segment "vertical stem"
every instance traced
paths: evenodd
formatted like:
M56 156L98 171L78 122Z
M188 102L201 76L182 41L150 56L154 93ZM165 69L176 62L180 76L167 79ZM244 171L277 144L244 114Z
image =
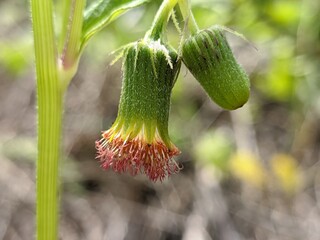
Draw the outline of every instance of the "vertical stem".
M63 94L61 88L57 70L57 58L53 27L52 10L52 0L31 0L31 7L33 27L37 84L38 123L38 147L37 170L37 204L36 209L37 213L37 240L57 240L58 230L58 186L58 172L60 152L60 146L62 111L62 100Z
M61 132L62 110L62 96L58 89L49 90L48 87L41 88L39 85L38 90L38 150L37 171L37 240L57 240L58 226L59 192L59 169L60 147Z

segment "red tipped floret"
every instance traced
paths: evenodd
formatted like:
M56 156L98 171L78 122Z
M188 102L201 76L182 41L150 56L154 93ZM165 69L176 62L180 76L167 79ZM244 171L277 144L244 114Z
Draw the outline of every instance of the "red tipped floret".
M171 174L179 172L180 168L173 157L179 155L180 153L179 149L172 144L172 148L168 148L161 139L160 137L156 137L152 143L148 143L139 135L132 139L125 140L119 135L114 136L114 131L111 129L102 133L102 138L96 142L97 156L101 163L101 167L106 170L110 168L119 173L128 172L133 176L139 173L145 173L149 178L151 180L155 182L159 180L162 181Z

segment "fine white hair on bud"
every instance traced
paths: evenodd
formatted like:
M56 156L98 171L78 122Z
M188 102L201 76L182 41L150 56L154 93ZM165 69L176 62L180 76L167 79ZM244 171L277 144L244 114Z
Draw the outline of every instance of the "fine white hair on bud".
M248 100L250 92L250 84L249 79L243 68L238 63L235 58L224 34L224 28L218 26L214 26L208 29L202 30L191 36L184 41L182 47L182 60L193 75L213 101L223 108L230 110L236 109L244 105Z
M180 154L179 149L171 142L168 132L168 124L171 92L179 71L181 64L178 55L175 50L157 40L149 39L144 39L134 43L123 49L123 82L120 99L118 115L116 120L109 130L103 132L100 140L96 141L97 156L103 169L111 169L119 173L128 172L133 175L140 173L144 173L153 181L162 181L167 177L181 169L174 159L174 157Z

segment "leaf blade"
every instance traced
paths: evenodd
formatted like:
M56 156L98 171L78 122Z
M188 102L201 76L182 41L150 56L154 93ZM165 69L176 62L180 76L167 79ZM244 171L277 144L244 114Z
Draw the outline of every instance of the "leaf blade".
M83 24L82 33L83 39L82 37L81 51L88 41L93 35L101 30L111 22L122 14L131 9L140 6L150 0L102 0L87 9L84 14L84 20Z

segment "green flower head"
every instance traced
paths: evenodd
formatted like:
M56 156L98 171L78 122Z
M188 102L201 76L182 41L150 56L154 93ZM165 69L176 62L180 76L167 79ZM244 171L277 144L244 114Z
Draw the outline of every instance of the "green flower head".
M202 30L186 39L182 46L182 60L190 71L199 82L212 100L223 108L230 110L236 109L244 105L248 100L250 92L250 83L247 75L241 66L237 62L224 34L224 27L214 26L208 29Z
M97 155L104 169L112 169L116 172L122 173L127 171L134 175L140 172L145 173L152 181L163 180L168 176L179 171L180 168L173 158L180 153L176 146L171 142L168 132L168 120L169 116L171 92L178 74L181 65L177 53L169 46L162 44L160 40L144 39L129 45L124 51L123 72L123 83L121 93L118 115L114 123L110 129L102 133L102 138L98 141L96 141Z

